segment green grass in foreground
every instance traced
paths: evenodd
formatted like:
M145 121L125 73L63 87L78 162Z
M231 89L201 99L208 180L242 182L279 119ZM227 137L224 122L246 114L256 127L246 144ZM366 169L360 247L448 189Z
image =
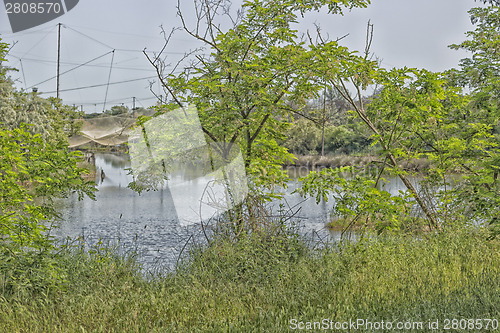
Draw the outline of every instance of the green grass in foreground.
M175 272L153 280L144 280L133 261L104 250L91 255L75 252L66 254L59 260L66 275L65 289L44 289L26 294L3 291L0 301L0 332L7 332L249 332L268 332L291 331L290 319L306 322L327 319L343 322L360 318L375 321L412 321L424 323L423 330L413 330L426 333L429 320L440 320L440 329L431 332L443 332L444 319L500 319L500 258L498 241L488 241L482 231L453 230L421 240L396 236L380 237L356 244L348 244L320 252L312 252L298 239L255 235L239 242L217 241L207 248L194 250L186 263ZM484 330L467 330L467 332L489 332Z

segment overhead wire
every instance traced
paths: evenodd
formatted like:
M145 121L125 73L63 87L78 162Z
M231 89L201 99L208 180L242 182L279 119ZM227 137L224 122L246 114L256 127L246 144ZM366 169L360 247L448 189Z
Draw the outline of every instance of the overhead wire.
M108 65L90 64L93 62L112 53L111 63L109 66L109 71L107 83L84 86L58 90L61 92L75 91L106 86L106 90L104 102L94 103L73 103L82 105L85 104L103 104L103 108L105 109L107 103L113 103L108 100L109 87L113 85L152 79L157 77L157 75L119 81L111 82L112 69L135 70L145 71L149 70L154 71L153 69L146 69L114 66L115 51L130 52L141 52L145 51L148 53L157 54L158 51L126 49L116 49L108 44L101 41L73 28L66 25L62 25L63 27L83 36L87 39L106 47L112 49L112 50L100 56L80 64L68 62L59 62L63 64L75 65L77 66L59 74L63 75L73 71L84 66L103 67L108 67ZM43 63L53 63L57 61L32 58L23 58L28 54L37 46L53 31L55 26L53 26L48 31L39 41L20 57L10 54L8 55L19 60L22 72L25 89L29 89L54 79L58 76L54 76L38 83L27 88L26 78L23 65L22 60ZM158 100L158 97L153 97L149 98L141 98L142 101L154 100ZM57 92L55 91L48 91L44 92L40 92L40 94L52 94ZM173 54L185 54L185 52L167 52L162 53ZM38 32L44 31L46 29L40 29ZM124 99L116 100L118 103Z
M144 109L144 106L142 102L140 101L145 101L151 99L158 99L155 97L151 97L153 98L146 99L142 99L136 98L136 100Z
M100 44L109 48L114 49L117 51L132 52L138 52L142 53L144 50L129 49L121 48L115 48L88 35L84 33L66 25L63 25L64 27L84 36L89 39ZM164 51L161 53L170 54L185 54L185 52L180 52ZM146 37L146 36L130 34L126 33L115 33L113 34L118 34L132 36L142 37ZM160 51L149 50L145 52L152 53L159 53ZM92 29L89 30L93 30L103 32L102 30ZM109 33L113 33L111 32L106 32Z
M151 38L151 36L149 35L134 34L130 33L120 32L116 32L99 29L92 28L88 27L78 26L72 25L73 28L78 28L86 30L90 30L99 32L104 33L119 35L136 37L147 38ZM163 40L163 38L161 37L155 37L156 39Z
M120 84L125 83L143 80L150 79L158 77L156 75L154 76L144 77L142 78L132 79L114 82L109 83L99 84L81 87L62 89L58 90L61 92L74 91L83 89L87 89L105 86L109 84L110 85ZM49 91L45 92L41 92L40 94L47 94L56 93L56 91Z
M105 96L103 108L103 112L105 111L106 101L107 99L111 76L113 66L113 62L115 53L115 50L113 50L111 64L110 63L110 68L108 78L108 83L107 83Z
M131 70L138 71L150 71L155 72L154 68L149 68L129 67L113 66L113 69ZM38 59L32 58L21 58L23 59L22 60L31 62L40 63L46 63L53 64L58 62L55 60ZM109 64L87 64L84 66L93 67L108 68ZM79 63L73 62L69 62L61 61L60 64L63 65L80 65ZM19 60L21 59L17 56L16 56L11 53L11 54L6 55L15 58ZM122 62L119 63L123 63L123 60Z
M100 105L104 103L102 100L98 100L100 101L79 102L81 101L67 101L65 102L69 104L80 105ZM133 97L122 97L124 98L119 98L111 100L108 100L107 103L122 103L120 104L132 103ZM158 98L154 97L139 97L141 98L136 97L136 100L147 101L151 100L155 100Z
M23 58L28 54L44 40L48 35L54 31L57 26L53 26L40 40L27 51L20 57Z
M23 67L22 60L23 59L19 59L20 63L21 70L23 77L23 81L25 89L27 89L26 84L25 72Z
M50 27L45 27L40 29L36 29L36 30L31 29L27 31L12 33L14 32L8 32L0 31L0 34L5 37L16 36L16 37L21 36L36 34L42 32L46 30L51 30L56 26L48 26Z
M101 58L111 53L114 55L114 50L109 52L108 52L100 56L90 60L75 67L68 70L64 72L59 74L59 76L61 76L72 71L77 69L88 64L89 63ZM46 82L54 79L57 78L57 75L38 83L33 85L30 87L28 88L31 88Z
M70 27L66 25L63 25L64 27L77 33L95 42L111 49L115 50L115 48L94 38L87 35Z

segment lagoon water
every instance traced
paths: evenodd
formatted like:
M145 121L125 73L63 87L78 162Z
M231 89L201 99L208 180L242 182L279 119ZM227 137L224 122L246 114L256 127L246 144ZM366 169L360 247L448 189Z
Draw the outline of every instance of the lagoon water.
M132 180L126 169L130 167L128 156L108 154L96 154L96 166L99 175L102 170L105 174L104 180L98 177L97 184L96 201L86 198L80 201L76 195L60 201L62 217L58 228L51 231L59 239L80 239L88 247L99 242L111 245L117 245L120 252L134 251L138 253L138 261L148 270L174 267L186 242L203 241L202 229L200 223L181 227L170 191L166 188L155 191L144 192L140 195L127 187ZM301 233L313 239L334 240L339 238L339 233L330 231L324 227L329 219L330 211L333 205L332 201L316 203L314 198L303 199L299 194L291 194L299 184L295 179L286 190L285 198L281 203L295 211L299 210L294 220ZM176 176L186 180L185 200L189 200L189 188L197 185L197 179L186 170L180 170ZM396 178L392 178L385 186L387 191L395 194L405 186ZM277 210L279 206L277 202L272 205Z

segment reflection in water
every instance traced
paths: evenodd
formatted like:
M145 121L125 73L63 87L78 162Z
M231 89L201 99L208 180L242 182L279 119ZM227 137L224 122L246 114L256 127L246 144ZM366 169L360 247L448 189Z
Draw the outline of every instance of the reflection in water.
M82 236L87 244L94 244L99 241L112 244L119 242L121 251L133 250L140 252L139 261L143 263L146 269L157 267L173 267L182 248L192 235L195 240L202 240L202 231L200 225L181 226L174 205L171 193L168 187L156 191L144 192L140 195L126 187L133 180L126 169L130 167L129 157L110 154L96 154L96 165L98 172L96 202L87 198L79 202L76 195L61 202L63 212L60 227L55 232L59 238L74 238ZM281 203L295 210L300 209L297 215L303 232L324 238L332 237L337 238L339 233L331 233L324 227L329 218L329 213L333 205L332 201L316 204L315 198L303 199L297 194L292 194L299 184L293 180L286 190L285 200ZM186 191L177 191L179 200L190 200L189 186L195 186L204 182L198 182L195 164L192 168L180 170L175 176L184 181L186 185ZM404 186L395 179L385 185L386 190L395 195ZM101 170L105 175L104 179L100 177ZM276 203L276 211L280 204Z

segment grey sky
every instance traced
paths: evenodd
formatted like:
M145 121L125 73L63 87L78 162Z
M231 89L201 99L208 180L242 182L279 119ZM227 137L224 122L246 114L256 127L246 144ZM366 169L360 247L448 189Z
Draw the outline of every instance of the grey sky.
M35 83L41 92L56 91L56 80L52 79L43 84L39 83L56 75L57 43L57 23L62 23L61 73L97 57L101 58L61 76L60 90L63 101L68 104L82 105L87 113L102 111L106 93L106 86L70 91L62 91L66 89L106 84L109 76L112 53L108 53L115 49L110 82L118 82L149 77L154 80L155 73L141 52L145 48L158 51L164 45L159 26L163 25L166 30L181 24L176 14L176 0L129 0L115 1L81 0L72 11L58 19L12 35L5 10L0 10L0 37L9 44L17 43L11 50L8 64L21 70L12 77L19 79L18 87L30 89ZM314 29L314 23L319 23L324 34L328 34L332 39L348 34L341 44L360 51L364 48L367 20L374 24L374 36L372 50L383 62L385 67L417 67L437 71L457 66L459 59L467 56L465 52L450 50L447 45L465 40L465 32L473 29L466 10L480 5L472 0L373 0L368 9L357 9L347 13L344 17L318 13L307 16L307 21L301 23L301 30ZM136 97L137 105L147 107L157 102L149 89L148 78L127 83L109 85L106 108L120 103L132 107L132 97ZM167 50L173 64L187 49L197 46L192 39L180 30L175 35ZM188 12L192 0L182 0L182 5ZM160 87L156 84L153 89L158 92ZM55 96L54 92L42 96Z

